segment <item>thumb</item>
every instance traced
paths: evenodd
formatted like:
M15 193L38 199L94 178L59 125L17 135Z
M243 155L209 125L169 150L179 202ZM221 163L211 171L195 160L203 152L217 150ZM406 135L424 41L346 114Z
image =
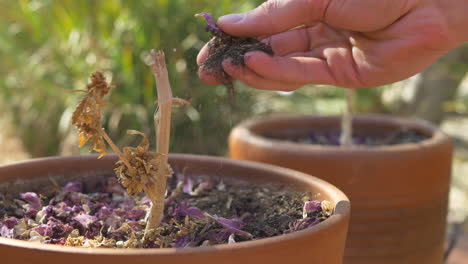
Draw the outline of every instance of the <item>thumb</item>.
M328 5L331 0L269 0L258 7L245 13L225 15L219 18L217 24L224 31L232 35L246 37L255 37L275 34L300 26L314 24L322 20L326 11Z

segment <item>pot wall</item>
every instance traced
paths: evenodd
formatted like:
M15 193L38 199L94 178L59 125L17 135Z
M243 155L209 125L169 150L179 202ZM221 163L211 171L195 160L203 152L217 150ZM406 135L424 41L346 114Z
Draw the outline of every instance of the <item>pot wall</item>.
M332 185L299 172L272 166L248 162L235 161L219 158L189 155L170 155L170 162L176 171L185 171L196 177L197 175L240 178L255 182L273 181L291 184L297 188L319 194L318 199L327 199L336 204L336 211L330 218L316 226L302 231L277 237L228 245L201 248L181 249L89 249L40 244L4 238L0 238L0 249L1 263L12 264L45 264L56 263L79 264L91 263L110 264L122 264L127 263L138 264L161 263L181 264L185 263L196 264L219 263L265 263L282 264L286 262L297 263L341 264L349 216L349 202L346 196ZM109 156L97 161L96 156L53 158L36 160L7 166L0 167L0 192L23 191L34 189L37 185L50 184L50 177L60 183L74 179L93 180L104 175L112 175L116 156Z
M306 129L339 129L340 119L336 117L295 116L270 118L245 122L235 128L230 135L229 143L231 158L257 161L295 169L318 177L333 184L346 193L353 204L353 209L346 247L344 264L412 264L416 263L443 264L444 241L452 156L452 144L448 137L429 124L379 116L359 116L355 118L354 127L362 131L367 131L371 134L377 134L400 127L417 130L432 137L417 144L406 144L377 147L354 147L345 149L339 147L292 143L260 137L262 133L281 130L293 134Z

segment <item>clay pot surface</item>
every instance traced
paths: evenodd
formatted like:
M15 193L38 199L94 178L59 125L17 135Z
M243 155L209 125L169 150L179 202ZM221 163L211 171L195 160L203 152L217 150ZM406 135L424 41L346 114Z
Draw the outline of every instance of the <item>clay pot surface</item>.
M229 139L230 156L235 159L257 161L294 169L313 175L333 184L343 191L351 200L353 207L345 253L344 263L349 264L439 264L443 263L444 240L453 148L450 138L435 127L425 122L408 120L377 115L355 116L353 124L354 130L373 135L377 135L400 128L414 130L430 137L418 143L370 147L356 146L350 148L296 143L266 138L261 135L275 131L294 134L310 131L340 130L340 117L296 116L282 116L246 121L234 128Z
M341 264L350 210L349 201L343 193L331 184L296 171L258 163L239 161L213 157L192 155L170 155L170 163L176 171L185 171L192 176L212 176L224 178L237 178L260 183L267 181L290 184L298 190L310 191L317 195L317 199L327 199L337 206L334 213L329 219L311 228L282 236L227 245L222 245L200 248L170 249L86 249L36 243L4 238L0 238L0 249L1 263L10 264L49 264L53 263L74 264L98 263L103 264L122 264L127 263L138 264L161 263L181 264L234 263L266 263L273 264L296 263ZM0 167L0 192L23 192L44 184L50 184L50 177L59 183L80 179L88 182L101 177L113 175L114 162L118 159L114 156L107 156L98 161L95 156L78 156L41 159Z

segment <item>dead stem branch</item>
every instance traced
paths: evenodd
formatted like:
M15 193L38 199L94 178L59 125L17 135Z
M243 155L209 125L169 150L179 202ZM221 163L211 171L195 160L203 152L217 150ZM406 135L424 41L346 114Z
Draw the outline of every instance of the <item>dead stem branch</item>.
M152 50L151 53L152 61L151 66L156 80L158 99L158 105L159 111L156 111L154 117L154 121L157 143L156 152L160 155L160 165L164 168L169 168L166 170L162 169L158 170L156 183L150 192L154 196L152 200L152 204L145 232L145 238L149 232L149 231L159 226L163 216L166 188L166 181L170 174L170 167L167 162L169 149L171 122L171 114L173 98L168 76L164 53L161 51L156 51Z
M128 160L110 138L104 130L105 129L100 129L99 133L102 137L116 154L118 155L119 159L123 162L130 172L131 174L135 174L136 173L135 170Z

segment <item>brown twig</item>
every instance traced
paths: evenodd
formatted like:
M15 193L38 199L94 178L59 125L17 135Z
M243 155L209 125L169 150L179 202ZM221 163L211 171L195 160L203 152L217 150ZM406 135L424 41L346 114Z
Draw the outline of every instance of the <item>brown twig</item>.
M134 174L135 173L135 169L133 167L127 159L120 150L114 143L103 129L102 128L99 132L100 134L103 138L108 144L111 148L118 156L120 160L124 163L130 172L130 173Z
M355 91L352 89L346 89L346 108L343 114L341 124L341 128L340 145L346 147L352 146L352 136L353 132L352 128L353 118L353 111L354 107L353 104Z

